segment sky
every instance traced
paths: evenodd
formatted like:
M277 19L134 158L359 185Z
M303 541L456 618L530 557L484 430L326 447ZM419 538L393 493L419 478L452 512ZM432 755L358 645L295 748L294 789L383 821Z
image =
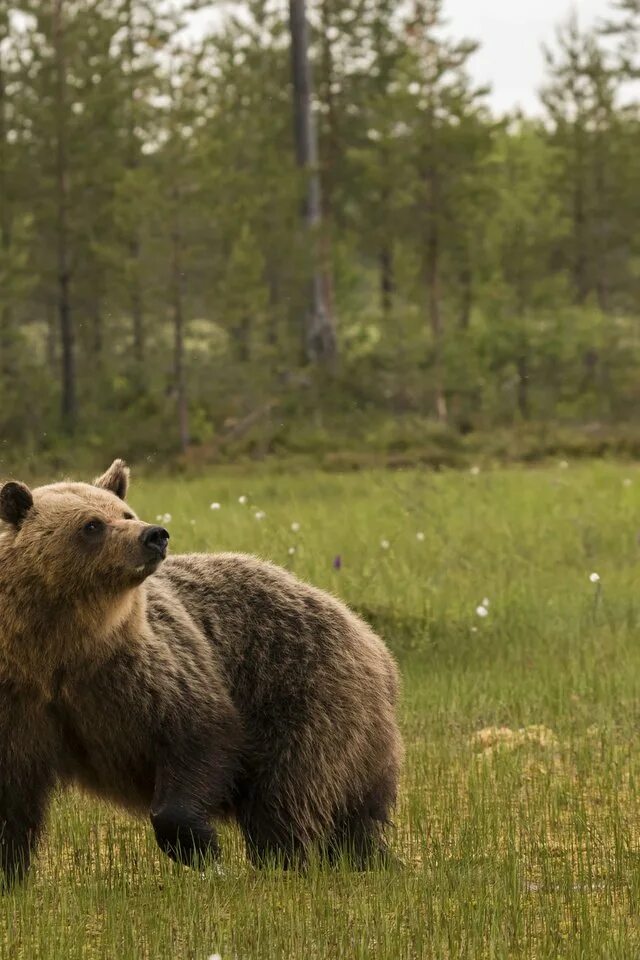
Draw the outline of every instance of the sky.
M544 79L543 43L553 44L556 27L576 11L581 28L586 28L598 23L611 13L612 0L443 0L444 14L449 23L448 35L455 39L467 38L480 41L481 47L470 62L470 70L477 83L491 85L490 101L496 112L507 112L519 107L528 113L539 112L540 108L537 92ZM234 4L228 0L217 0L213 13L209 10L194 18L194 33L211 26L221 15L220 9Z
M490 100L496 111L507 111L519 106L529 113L539 110L537 92L544 78L544 63L541 48L542 43L552 43L556 25L566 19L573 9L577 12L580 25L584 28L599 22L610 13L612 4L607 0L506 0L445 0L444 9L450 25L449 34L454 37L466 37L480 41L482 45L471 64L471 73L478 82L491 84L492 90Z

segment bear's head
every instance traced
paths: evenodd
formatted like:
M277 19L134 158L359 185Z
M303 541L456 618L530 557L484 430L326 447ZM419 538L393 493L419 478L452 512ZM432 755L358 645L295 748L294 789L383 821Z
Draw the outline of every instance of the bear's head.
M58 598L62 605L68 596L75 602L90 596L115 596L140 584L157 569L166 555L169 534L164 528L141 522L125 501L128 487L129 471L123 460L117 460L93 484L62 482L30 489L23 483L8 481L0 489L0 563L3 567L3 581L15 570L15 576L32 584L34 589Z

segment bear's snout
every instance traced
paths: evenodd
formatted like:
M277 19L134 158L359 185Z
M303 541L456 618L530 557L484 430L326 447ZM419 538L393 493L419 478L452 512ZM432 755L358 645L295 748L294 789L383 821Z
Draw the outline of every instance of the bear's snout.
M143 546L151 558L156 559L158 558L165 559L167 551L167 545L170 538L169 532L166 529L159 526L149 526L141 533L140 540Z

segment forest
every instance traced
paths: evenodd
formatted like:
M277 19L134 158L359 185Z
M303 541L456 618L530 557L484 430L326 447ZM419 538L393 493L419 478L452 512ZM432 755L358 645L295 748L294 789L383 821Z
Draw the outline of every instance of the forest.
M469 68L477 42L450 34L444 0L308 0L250 0L235 4L182 0L0 0L0 437L4 464L14 456L62 461L77 449L143 457L309 455L372 450L410 456L429 447L445 463L468 438L508 450L518 436L552 437L546 450L606 447L612 436L640 451L633 428L640 410L640 113L636 87L640 72L640 0L612 0L608 18L584 31L575 16L558 24L545 49L545 74L536 115L496 116Z

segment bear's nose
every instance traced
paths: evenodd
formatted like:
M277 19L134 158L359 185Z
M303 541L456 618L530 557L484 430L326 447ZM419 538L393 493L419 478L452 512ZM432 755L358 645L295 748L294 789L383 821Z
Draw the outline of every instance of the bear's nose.
M166 529L159 526L149 526L143 532L140 538L143 545L153 554L158 554L164 558L166 554L168 542L170 538L169 532Z

